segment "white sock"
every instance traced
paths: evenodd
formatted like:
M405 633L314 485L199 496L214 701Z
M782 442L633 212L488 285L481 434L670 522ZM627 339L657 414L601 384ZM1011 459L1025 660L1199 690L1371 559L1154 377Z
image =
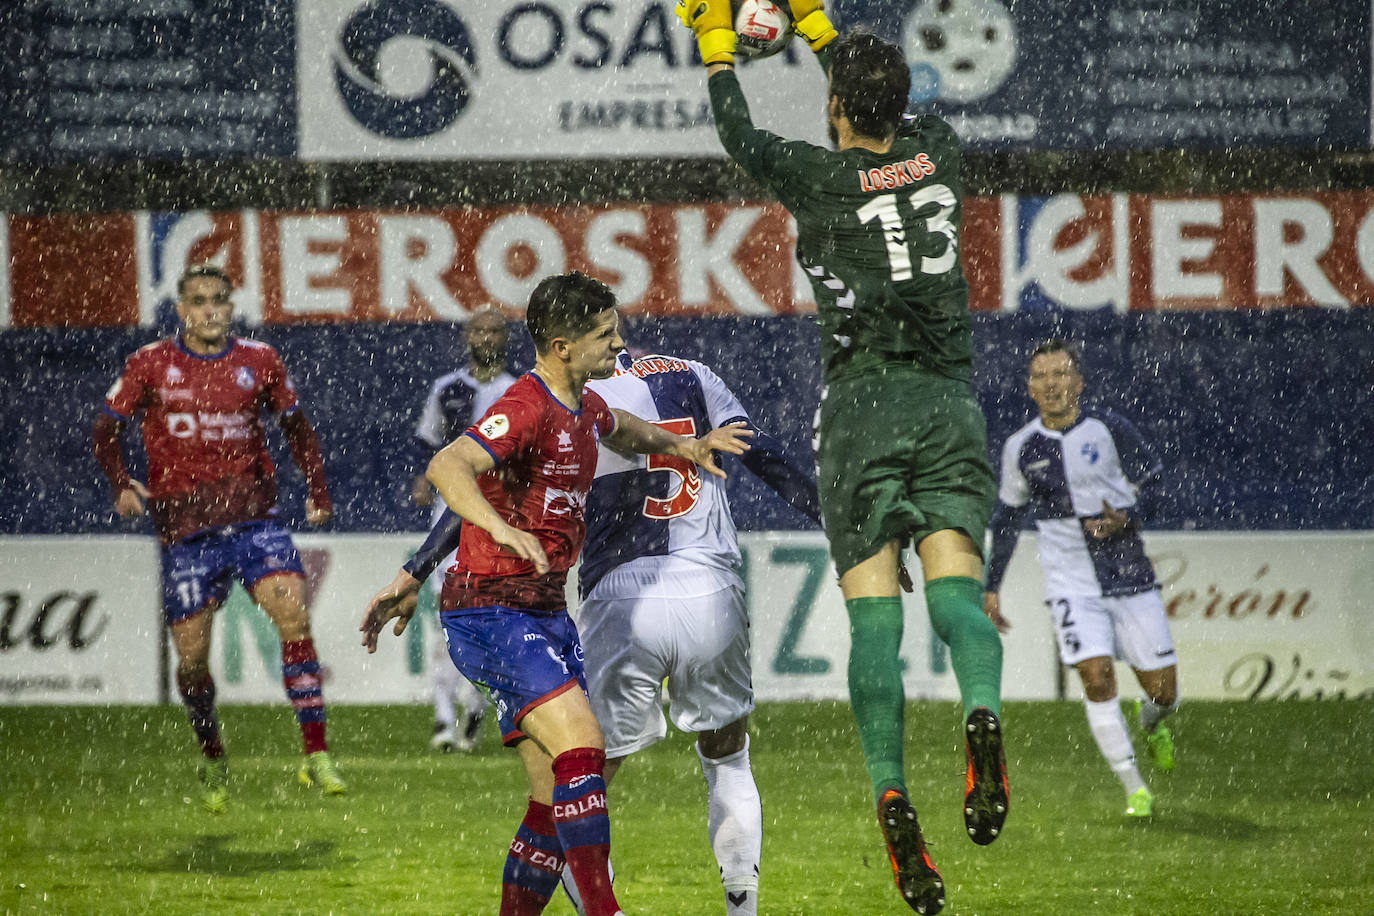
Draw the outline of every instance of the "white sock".
M1128 795L1145 786L1136 766L1133 747L1118 699L1114 697L1106 701L1096 702L1085 699L1085 708L1090 729L1102 755L1121 782Z
M441 641L432 656L430 665L432 679L435 722L452 728L456 720L454 696L459 686L459 681L465 681L448 656Z
M1179 704L1179 699L1176 695L1173 703L1167 707L1158 705L1146 695L1141 702L1139 717L1139 723L1142 729L1148 734L1153 733L1160 723L1177 709Z
M484 697L475 685L462 675L458 673L454 693L457 704L463 708L465 716L470 716L474 714L484 714L486 702Z
M708 787L708 828L711 845L720 869L725 892L727 916L753 916L757 915L758 869L761 855L762 825L761 803L750 766L748 752L749 742L746 734L745 748L723 758L707 758L697 749L702 772Z

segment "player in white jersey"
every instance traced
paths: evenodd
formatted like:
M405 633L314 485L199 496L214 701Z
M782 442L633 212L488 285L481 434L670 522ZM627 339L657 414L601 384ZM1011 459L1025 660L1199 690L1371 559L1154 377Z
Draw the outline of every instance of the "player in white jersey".
M468 357L464 366L439 378L432 384L415 431L418 452L423 456L421 467L485 413L516 379L506 368L508 336L507 322L500 312L490 307L477 310L466 322L463 334ZM486 698L456 670L442 638L431 641L430 659L435 717L431 746L440 751L471 750L476 746L486 709ZM432 507L431 525L437 522L446 507L421 472L412 482L412 498L419 507ZM451 553L428 578L429 589L436 598L442 590L444 572L456 559ZM463 709L463 725L458 729L457 707Z
M1034 512L1047 600L1053 618L1061 661L1076 668L1082 683L1089 726L1100 750L1126 790L1128 816L1150 816L1154 796L1139 774L1130 735L1118 699L1113 660L1120 657L1130 664L1145 695L1135 705L1154 764L1166 772L1174 767L1173 738L1163 720L1177 708L1177 660L1154 571L1141 543L1138 491L1163 469L1153 450L1131 423L1111 412L1079 408L1083 385L1077 352L1058 338L1036 346L1029 361L1028 392L1040 415L1010 437L1003 449L998 503L991 523L992 543L985 578L985 612L1003 633L1011 626L1001 613L998 591L1026 514Z
M739 547L724 485L678 459L660 455L626 457L602 446L585 513L587 533L578 580L583 600L577 616L591 704L606 737L606 781L616 773L623 758L664 738L667 730L660 704L663 680L669 679L670 715L680 729L697 734L699 763L708 786L708 831L724 887L727 916L753 916L756 912L762 829L760 801L749 764L747 722L753 707L748 632ZM694 429L696 435L740 421L755 433L740 462L807 517L819 523L819 504L813 475L790 461L778 441L754 428L738 399L708 367L697 362L659 355L633 360L622 352L615 377L587 383L606 403L673 431ZM417 579L426 575L457 540L459 519L449 510L438 520L424 544L404 568ZM563 883L580 914L578 891L565 870Z
M708 832L721 874L728 916L756 914L762 828L760 802L749 764L747 722L753 707L747 610L739 570L742 557L723 482L685 463L665 456L622 456L602 446L586 512L588 530L579 577L581 604L577 619L586 658L589 695L606 740L608 782L626 756L655 744L667 735L660 694L667 678L670 717L680 730L696 734L699 762L708 787ZM696 436L734 422L751 422L743 406L722 380L702 363L658 354L632 359L622 352L615 376L588 385L608 403L679 434ZM797 509L818 523L819 505L813 476L788 461L779 443L757 430L741 463Z

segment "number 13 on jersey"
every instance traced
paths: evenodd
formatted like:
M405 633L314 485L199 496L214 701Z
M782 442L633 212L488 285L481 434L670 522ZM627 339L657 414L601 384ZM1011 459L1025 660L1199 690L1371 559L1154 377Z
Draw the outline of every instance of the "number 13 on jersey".
M856 211L861 223L867 223L876 219L881 226L887 251L891 278L894 282L913 279L911 243L916 240L907 238L907 221L903 219L900 207L904 203L912 209L911 222L924 218L928 235L944 235L948 240L941 255L920 257L920 272L929 275L942 274L955 266L957 259L957 229L949 218L958 202L955 193L946 185L936 184L920 188L908 195L884 194L874 197Z

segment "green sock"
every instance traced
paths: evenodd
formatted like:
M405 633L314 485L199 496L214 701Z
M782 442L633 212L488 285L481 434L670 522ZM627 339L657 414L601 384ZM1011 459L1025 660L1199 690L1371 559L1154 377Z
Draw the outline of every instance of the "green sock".
M904 700L899 654L903 631L903 613L900 597L871 597L845 601L850 621L851 647L848 668L848 683L851 707L859 732L866 765L877 801L888 788L906 792L903 770Z
M978 580L967 577L944 577L925 583L925 593L929 616L935 632L950 648L952 666L960 689L965 717L975 708L985 706L1000 716L1000 693L1002 662L1002 647L1000 637L995 627L982 611L983 587Z

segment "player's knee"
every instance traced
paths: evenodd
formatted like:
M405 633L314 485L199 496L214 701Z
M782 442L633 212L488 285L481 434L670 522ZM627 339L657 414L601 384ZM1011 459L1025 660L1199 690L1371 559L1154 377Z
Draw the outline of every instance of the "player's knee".
M1152 702L1161 707L1169 708L1174 706L1178 700L1178 696L1176 686L1171 684L1166 684L1156 688L1155 690L1149 693L1150 698Z
M744 749L747 742L747 733L746 720L741 720L719 729L704 731L698 734L697 746L702 756L713 759L729 756Z
M308 617L303 614L298 617L283 619L277 622L277 630L282 641L299 641L313 638Z
M1090 659L1077 665L1085 697L1094 702L1103 702L1116 697L1117 689L1113 670L1109 661L1098 659Z

